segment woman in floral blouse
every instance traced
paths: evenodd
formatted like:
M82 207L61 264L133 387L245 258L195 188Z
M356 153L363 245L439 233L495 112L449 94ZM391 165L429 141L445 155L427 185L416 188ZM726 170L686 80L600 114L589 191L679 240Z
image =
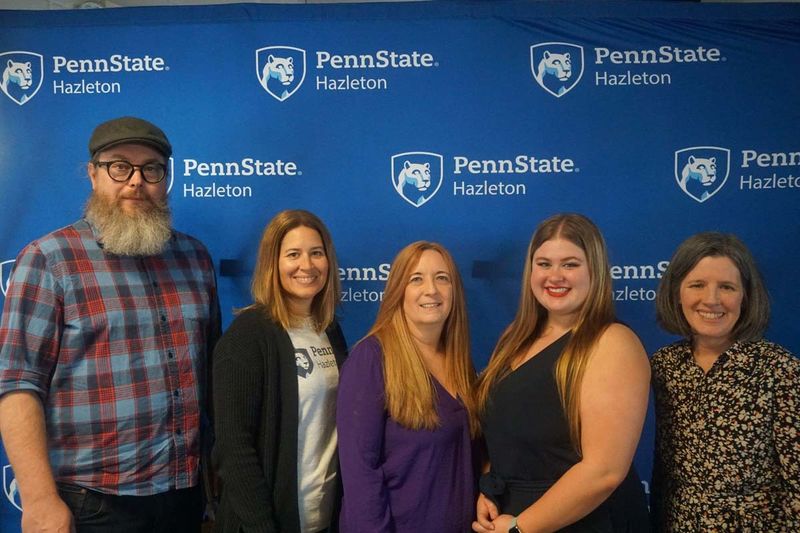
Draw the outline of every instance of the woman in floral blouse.
M686 339L658 350L652 359L652 375L656 406L656 439L652 494L653 515L657 531L704 532L800 532L800 361L783 347L761 339L769 318L769 300L753 258L742 242L733 235L702 233L688 238L676 251L657 291L657 319L665 329Z

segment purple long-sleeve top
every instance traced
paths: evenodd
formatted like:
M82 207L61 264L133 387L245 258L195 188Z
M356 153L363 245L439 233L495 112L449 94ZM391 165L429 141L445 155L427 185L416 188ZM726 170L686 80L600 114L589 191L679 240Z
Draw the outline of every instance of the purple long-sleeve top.
M337 406L337 422L339 445L340 471L344 486L344 496L340 522L341 533L421 532L462 533L468 532L475 512L475 480L472 456L472 448L467 411L459 400L455 399L434 379L440 425L436 430L412 430L401 426L386 412L382 349L376 338L370 336L355 347L341 370Z

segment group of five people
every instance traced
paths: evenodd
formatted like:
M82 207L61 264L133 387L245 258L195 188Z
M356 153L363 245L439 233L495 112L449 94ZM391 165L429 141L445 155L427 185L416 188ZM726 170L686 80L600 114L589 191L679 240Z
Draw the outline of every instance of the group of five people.
M201 243L171 228L164 181L171 145L161 130L147 121L125 116L99 125L90 140L92 196L81 220L29 244L16 261L0 325L0 431L16 476L23 506L22 531L197 531L202 516L200 463L212 463L204 492L220 496L214 524L219 532L500 532L775 531L800 531L800 362L784 349L761 338L769 318L768 296L751 254L737 237L716 233L695 234L678 247L661 281L656 302L659 324L685 339L658 351L650 362L636 334L615 318L606 245L597 227L584 215L559 213L538 225L527 250L518 309L479 376L473 368L464 288L454 259L441 244L419 241L404 247L394 259L375 323L349 352L335 313L341 288L331 233L317 216L305 210L282 210L264 229L252 281L252 304L240 310L222 338L212 262ZM657 417L651 516L632 462L647 411L651 369Z

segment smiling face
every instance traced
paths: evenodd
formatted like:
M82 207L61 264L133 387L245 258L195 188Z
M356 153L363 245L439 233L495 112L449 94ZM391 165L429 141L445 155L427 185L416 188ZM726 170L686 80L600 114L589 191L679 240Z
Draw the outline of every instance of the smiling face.
M584 251L573 243L565 239L555 238L544 242L533 254L530 283L532 292L537 301L548 311L548 319L566 319L567 324L575 321L589 293L590 287L590 275Z
M322 240L317 231L305 226L299 226L287 232L282 240L278 264L280 283L291 312L299 316L309 316L314 297L324 288L328 274L328 261Z
M404 293L403 310L407 321L410 327L418 329L433 327L442 327L449 316L452 306L453 293L452 276L445 261L440 253L434 250L424 250L421 255L417 265L411 270Z
M702 258L680 283L680 302L682 311L693 333L694 345L712 348L719 353L725 350L733 341L731 333L740 316L744 293L740 273L730 258L722 256L710 256Z
M109 204L116 205L125 212L129 214L139 211L150 209L153 204L162 204L166 201L167 187L167 178L157 183L148 183L143 179L140 169L136 170L129 180L122 182L116 182L108 174L108 168L104 166L99 167L90 162L87 168L94 193ZM96 154L94 159L99 162L104 162L116 160L123 160L138 166L150 163L167 164L164 156L154 149L148 146L137 144L121 144Z

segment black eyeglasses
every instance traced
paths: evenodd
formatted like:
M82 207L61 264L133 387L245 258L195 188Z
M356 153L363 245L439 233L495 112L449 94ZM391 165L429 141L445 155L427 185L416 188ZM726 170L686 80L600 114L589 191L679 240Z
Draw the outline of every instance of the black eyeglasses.
M117 182L126 182L132 177L136 169L140 171L145 182L153 184L161 182L166 177L166 166L160 163L154 162L141 165L136 165L124 160L115 160L111 161L94 161L93 164L97 167L105 166L111 179Z

